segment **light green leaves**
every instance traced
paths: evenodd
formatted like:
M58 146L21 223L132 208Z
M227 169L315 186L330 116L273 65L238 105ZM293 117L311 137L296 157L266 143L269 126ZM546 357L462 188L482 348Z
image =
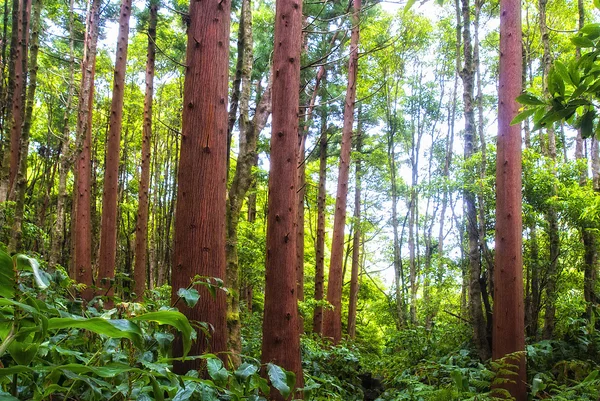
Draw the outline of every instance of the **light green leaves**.
M295 387L296 378L293 372L286 371L280 367L271 363L267 364L267 370L269 378L273 387L275 387L281 393L283 397L287 399L292 393Z

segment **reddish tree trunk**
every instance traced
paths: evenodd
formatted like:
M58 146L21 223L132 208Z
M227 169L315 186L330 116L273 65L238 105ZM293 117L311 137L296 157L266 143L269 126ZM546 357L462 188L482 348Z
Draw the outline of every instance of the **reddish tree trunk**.
M148 45L146 67L146 88L144 104L144 113L143 132L141 156L141 170L138 200L138 205L136 235L134 276L135 286L134 290L137 298L140 302L146 287L147 243L148 239L149 194L150 172L151 143L152 135L152 107L154 88L155 58L156 50L155 46L158 5L158 0L151 0L150 5L150 12L148 30Z
M93 275L91 266L92 254L91 194L91 124L92 116L97 42L98 38L100 0L92 0L87 17L87 26L84 47L81 84L79 95L78 117L77 124L77 159L75 167L74 211L74 228L72 232L72 242L74 249L73 256L73 276L76 281L87 285L88 287L82 294L85 300L90 300L94 294L91 288L93 281Z
M106 147L104 185L103 191L101 227L97 286L100 287L99 294L111 296L114 292L113 283L115 273L117 233L118 190L121 134L127 57L129 28L132 0L122 0L120 11L118 39L117 46L109 127Z
M522 61L520 0L500 0L500 54L497 164L496 175L497 179L496 244L493 335L492 355L495 360L516 352L523 352L525 348L522 258L522 217L521 194L521 136L520 125L511 126L510 122L518 114L519 106L515 99L521 93L521 67ZM517 376L509 376L510 382L501 384L518 401L527 400L526 384L525 353L509 358L510 363L515 364Z
M172 298L179 308L189 319L207 322L213 329L209 340L203 333L198 333L199 340L194 343L190 355L198 355L207 350L214 353L225 352L227 343L226 298L224 291L217 291L215 298L204 288L199 288L201 301L191 308L182 301L177 302L179 288L188 288L195 275L225 279L226 260L225 248L226 179L228 71L231 2L227 0L210 0L201 2L190 1L187 53L187 67L184 86L184 105L182 121L182 140L178 171L178 180L172 279ZM174 372L181 373L200 366L200 360L175 363ZM174 356L182 356L182 338L177 338L174 344Z
M354 106L356 95L356 79L358 63L359 23L361 0L353 0L353 7L352 27L348 75L348 83L344 108L344 119L341 150L333 231L333 235L327 294L327 299L333 306L333 310L326 310L324 314L323 332L324 336L332 338L334 343L338 343L341 339L341 304L343 279L342 274L342 268L344 237L344 231L346 216L346 207L352 133L354 118Z
M262 363L273 362L296 374L296 387L303 387L303 380L300 353L297 300L296 264L297 194L298 119L299 103L300 63L302 26L302 3L291 0L276 0L275 47L273 56L272 119L271 150L266 244L267 250L266 263L265 304L263 326L262 355ZM274 389L270 398L276 400L285 399Z

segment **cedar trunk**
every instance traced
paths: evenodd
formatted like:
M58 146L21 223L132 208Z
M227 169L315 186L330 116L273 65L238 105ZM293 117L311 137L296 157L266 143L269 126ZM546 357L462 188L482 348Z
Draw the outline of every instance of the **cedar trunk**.
M105 157L105 169L103 193L99 259L97 285L99 289L99 295L112 295L114 291L113 283L115 272L117 236L117 222L119 175L120 149L124 96L128 44L129 26L132 0L122 0L120 11L119 27L110 117Z
M297 197L297 175L299 90L302 18L302 4L292 0L276 0L275 45L273 57L272 121L270 169L266 245L267 249L265 291L265 304L263 326L262 355L261 359L263 363L272 362L296 374L296 387L303 387L303 379L300 352L297 302L296 261ZM282 396L274 388L269 399L283 400Z
M29 69L29 85L26 91L26 95L24 117L20 141L20 150L18 174L14 192L16 200L11 239L8 247L9 251L14 252L22 249L22 223L24 215L25 200L27 187L27 174L29 142L35 98L35 94L37 87L37 74L38 66L37 60L39 49L39 32L42 4L42 0L37 0L33 9ZM24 45L27 46L27 41L24 41ZM27 6L32 6L30 1ZM26 54L26 48L22 51ZM27 67L24 63L23 68Z
M224 280L226 267L225 249L226 179L228 72L230 21L230 0L210 0L202 2L192 1L189 8L190 24L188 31L187 64L184 87L184 104L182 122L182 140L179 162L172 281L172 300L190 320L200 320L212 325L210 340L200 331L198 340L193 344L190 355L198 355L208 350L213 353L225 352L227 343L226 298L224 291L218 290L214 298L206 288L199 288L201 299L194 307L188 307L182 300L177 302L179 288L188 288L196 275ZM199 368L200 360L175 363L173 371L180 373ZM178 336L174 344L174 356L182 356L182 341Z
M91 287L93 283L92 262L92 236L91 201L91 128L94 88L94 80L99 23L99 15L101 0L91 0L87 18L87 24L82 65L82 74L79 98L77 128L76 132L77 138L77 158L75 169L74 208L74 228L72 232L72 243L74 248L73 257L73 272L72 277L78 282L88 286L81 295L87 300L91 300L93 292Z
M158 7L158 0L150 0L150 13L148 27L148 43L145 80L146 84L144 104L144 110L143 133L141 155L141 169L138 199L138 207L136 227L135 261L134 274L135 287L136 300L141 301L146 287L146 276L149 208L150 160L151 156L152 124L152 108L154 89L155 61L156 49L155 43L156 39L156 31Z
M336 345L341 339L341 313L343 276L342 269L344 237L344 230L346 221L346 208L353 123L354 123L354 110L356 94L356 80L358 63L359 26L360 18L361 0L353 0L352 28L348 72L348 83L344 105L344 118L336 200L331 254L327 293L327 300L333 306L333 310L327 309L324 314L323 329L323 335L332 338Z
M496 246L494 304L494 313L492 357L497 360L515 352L523 352L525 348L524 321L523 286L521 179L521 129L519 124L511 126L510 123L518 113L520 105L515 100L521 91L521 67L522 61L521 34L521 9L519 0L500 0L500 50L498 128L496 176L497 180L496 196L497 200L496 214L497 218L495 242ZM516 376L509 376L510 381L499 386L508 390L517 401L527 400L526 383L525 354L521 353L511 357L509 361L516 366Z

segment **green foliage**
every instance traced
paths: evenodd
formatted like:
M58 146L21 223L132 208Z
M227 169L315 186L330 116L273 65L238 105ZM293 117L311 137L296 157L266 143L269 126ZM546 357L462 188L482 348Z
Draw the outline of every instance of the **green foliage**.
M183 341L185 355L189 351L195 332L187 318L175 309L159 306L157 310L149 310L160 303L151 299L147 304L120 304L117 309L102 311L91 307L83 308L79 300L71 296L72 283L60 268L50 274L41 269L37 261L24 255L10 256L0 250L0 359L3 366L0 370L0 398L8 400L26 399L43 400L52 398L88 400L118 399L155 400L186 400L190 399L215 400L226 398L232 400L266 400L263 396L270 393L269 381L259 376L260 364L251 361L244 363L237 370L228 371L220 359L210 354L187 357L203 359L210 379L200 379L196 370L180 376L171 372L172 359L169 353L174 336L171 329L178 331ZM272 386L288 396L295 387L295 375L269 363L267 367ZM198 278L196 282L201 282L214 290L214 281ZM168 297L171 293L158 290L156 294ZM182 297L189 296L185 291L180 291Z

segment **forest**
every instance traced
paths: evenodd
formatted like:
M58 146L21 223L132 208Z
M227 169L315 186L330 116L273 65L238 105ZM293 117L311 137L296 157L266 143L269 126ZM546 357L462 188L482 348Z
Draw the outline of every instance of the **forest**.
M436 401L465 400L600 400L600 143L600 0L303 0L3 0L0 9L0 401L29 400L245 400Z

